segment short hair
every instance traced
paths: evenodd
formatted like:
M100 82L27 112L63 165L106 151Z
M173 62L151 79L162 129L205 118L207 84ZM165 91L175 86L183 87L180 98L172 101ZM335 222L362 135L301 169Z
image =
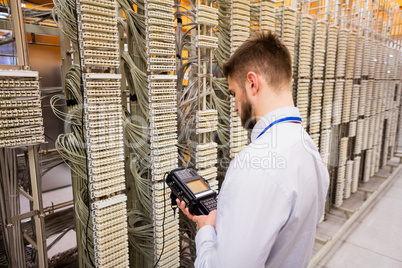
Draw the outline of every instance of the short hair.
M287 83L291 83L292 75L292 60L289 51L276 35L270 31L257 31L238 48L230 58L223 63L223 72L226 78L229 76L238 83L240 87L244 88L248 72L253 71L265 77L267 84L276 89L278 89Z

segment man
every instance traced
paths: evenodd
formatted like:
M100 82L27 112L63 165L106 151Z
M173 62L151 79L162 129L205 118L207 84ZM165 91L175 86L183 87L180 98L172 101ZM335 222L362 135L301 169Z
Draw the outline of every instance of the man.
M239 48L235 52L224 65L223 71L228 80L230 93L235 96L235 110L239 113L243 125L247 128L252 129L250 145L240 152L231 163L220 191L217 209L206 216L192 216L183 202L177 204L189 218L198 223L199 230L196 237L197 256L195 267L233 268L241 267L306 267L310 260L317 225L322 215L329 182L329 175L312 140L302 127L299 111L294 105L292 97L292 65L289 51L272 32L257 32Z

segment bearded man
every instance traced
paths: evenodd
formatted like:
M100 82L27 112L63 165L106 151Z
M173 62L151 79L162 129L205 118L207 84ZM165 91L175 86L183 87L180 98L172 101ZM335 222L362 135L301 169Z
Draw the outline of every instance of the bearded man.
M283 43L271 32L257 32L238 48L224 64L223 71L228 80L229 90L235 98L235 109L240 116L243 126L251 131L251 143L232 160L220 191L217 208L206 216L191 215L183 202L177 201L178 205L189 218L198 223L199 230L196 237L197 257L195 267L233 268L256 267L307 267L312 252L317 225L322 215L329 183L328 172L320 157L317 147L302 126L299 110L294 105L292 95L292 63L290 53Z

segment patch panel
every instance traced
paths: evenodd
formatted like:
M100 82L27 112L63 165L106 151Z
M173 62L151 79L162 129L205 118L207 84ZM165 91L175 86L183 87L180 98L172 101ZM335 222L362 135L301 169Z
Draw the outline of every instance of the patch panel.
M113 164L115 162L125 161L124 160L124 155L116 155L118 156L113 156L102 158L96 159L92 159L91 164L94 168L96 168L101 166Z
M85 32L83 33L82 34L82 38L85 39L91 39L108 41L112 42L116 42L118 41L118 37L117 34L104 33L94 32Z
M167 242L169 242L168 244L165 240L165 245L164 250L169 251L173 250L179 247L179 241L178 241L171 239L171 240ZM155 247L155 254L159 256L162 250L162 244L156 244Z
M165 102L157 103L151 102L150 105L151 108L158 108L173 107L177 104L176 103L175 101L171 101L169 102Z
M116 8L116 2L113 0L82 0L81 2L84 4L88 4L98 6L109 8Z
M90 96L94 98L92 99L96 99L91 103L97 103L95 102L104 99L105 96L119 96L121 95L121 91L120 90L111 88L104 87L102 88L88 89L86 92L86 96ZM115 102L117 98L113 97L109 97L112 99L110 102Z
M168 6L164 5L150 3L150 4L147 5L147 9L150 10L155 10L164 12L168 13L173 14L174 10L172 6ZM149 16L151 16L150 13Z
M174 16L171 12L170 15L168 12L150 11L148 11L147 14L149 18L148 17L148 21L152 18L159 18L167 22L171 22L171 24L170 26L174 27Z
M84 48L91 48L108 49L118 49L118 44L114 43L103 42L95 41L85 41L81 43Z
M364 118L363 131L362 148L362 150L364 150L368 149L368 140L369 130L370 122L370 118L366 118L365 120Z
M210 168L202 170L201 170L197 173L202 177L208 176L210 174L214 174L218 171L217 168L218 167L210 167Z
M87 122L86 125L86 127L91 128L99 128L112 127L121 126L122 122L122 120L120 119L110 118L112 119L107 120L91 122Z
M218 42L218 38L213 36L202 35L198 35L197 37L196 35L196 40L199 41L203 41L212 43L216 43Z
M179 236L179 230L177 228L173 228L175 229L170 231L172 232L165 232L165 240L174 240L172 239ZM162 236L162 234L155 232L155 240L157 244L162 244L164 238L159 236Z
M231 34L234 34L247 33L249 28L243 25L233 25L232 28L233 33Z
M165 82L159 82L151 81L150 84L151 90L155 89L156 88L174 88L176 83L174 82L169 82L163 81Z
M165 231L168 230L174 229L171 227L176 227L178 224L179 223L177 219L172 219L171 221L165 224ZM155 226L155 231L158 232L162 232L163 230L162 226L158 225ZM169 215L172 216L174 215Z
M115 18L116 14L115 10L116 6L111 9L97 6L94 5L82 4L80 7L81 12L84 12L99 15L109 17Z
M112 171L106 172L99 174L93 174L90 179L90 182L97 182L120 176L124 176L124 170L116 170Z
M166 154L159 154L156 156L151 156L151 160L157 162L155 161L161 162L165 161L170 160L171 163L172 159L176 159L178 158L178 155L177 150ZM174 161L176 160L172 160Z
M213 25L217 25L218 23L218 18L214 19L210 19L209 17L210 14L204 12L200 12L200 13L197 18L197 21L195 21L199 24Z
M233 0L232 3L233 1L232 7L234 10L239 9L241 9L249 12L250 10L250 4L249 4L250 2L241 1L237 0Z
M24 137L20 138L8 139L0 140L0 147L14 147L23 145L25 146L38 144L46 142L43 136L38 136L36 137Z
M147 33L160 33L165 34L174 35L175 31L174 32L174 28L162 27L150 25ZM149 45L151 46L149 47L154 47L154 46L166 48L174 49L174 45L168 44L167 43L168 47L162 45L163 43L154 42L158 44L153 44L152 41Z
M112 233L115 234L121 233L119 231L123 232L122 233L126 231L125 228L127 227L126 223L122 222L109 227L108 229L100 230L94 230L93 233L95 239L100 239L104 237L106 237ZM93 210L96 211L98 210Z
M117 141L121 139L121 140L123 139L123 135L121 134L108 134L110 135L100 136L92 136L87 139L88 141L88 142L96 144L102 143L109 142Z
M90 161L89 170L90 175L97 175L111 171L119 169L124 169L124 164L123 162L115 163L110 164L112 163L105 164L101 166L95 167L97 166L93 166L92 161Z
M216 8L204 5L198 5L197 7L198 11L202 11L208 13L214 14L218 14L218 9Z
M4 80L0 79L0 88L2 88L2 90L6 90L9 88L13 88L13 90L20 90L25 89L23 90L32 89L38 89L39 85L38 81L32 81L26 80L28 81L20 80ZM3 70L0 70L0 77L1 77Z
M116 232L112 232L107 235L100 237L95 237L94 240L95 244L104 244L110 241L114 240L115 237L118 237L124 235L124 232L128 231L124 229L119 229L121 230L116 230Z
M155 116L163 114L173 114L177 112L177 108L175 106L174 108L170 108L158 109L152 109L150 110L150 114L153 116Z
M115 67L119 66L119 60L112 60L102 59L98 59L94 58L96 59L84 59L84 65L89 67L90 66L108 67Z
M173 133L169 134L162 134L154 136L153 135L150 139L152 143L158 143L162 141L169 140L171 140L177 138L177 133Z
M86 111L89 112L93 113L112 112L117 112L121 111L121 106L114 104L101 105L95 104L90 104L86 107ZM95 128L95 124L90 126L94 126Z
M152 127L150 128L150 132L149 132L151 136L155 136L164 135L168 133L172 133L177 131L177 126L172 126L170 127L158 128Z
M203 157L207 155L214 155L212 154L216 155L217 153L217 148L215 147L216 148L207 149L209 150L204 150L196 152L196 157Z
M168 255L167 253L164 253L158 265L161 267L167 267L167 266L172 264L173 263L177 263L179 262L178 257L179 259L179 253L177 252L172 253L172 255Z
M175 59L165 58L149 58L148 61L149 64L158 63L163 64L174 65L176 61Z
M172 21L168 21L161 19L152 18L148 18L147 23L151 25L156 25L163 26L174 27L174 22Z
M41 104L40 100L36 99L32 99L34 100L0 100L0 108L9 108L26 107L40 107L41 105Z
M40 96L40 92L37 90L0 90L0 98L22 98L20 97L30 98L34 97L39 98Z
M2 118L19 117L38 116L42 116L42 112L40 108L29 108L25 109L14 109L0 110L0 117Z
M43 119L41 118L14 118L10 119L0 119L0 130L1 132L1 128L21 127L21 126L30 125L43 125Z
M175 52L171 50L157 49L149 49L149 55L154 56L164 56L173 57L175 56Z
M350 121L351 111L352 99L353 81L351 80L346 80L345 86L344 89L343 108L342 109L342 123L346 123Z
M216 158L216 154L213 158L213 160L211 156L211 160L204 160L197 162L196 167L198 169L203 169L211 167L216 165L218 162Z
M95 152L91 152L93 153L89 154L89 157L94 160L102 158L111 157L117 155L122 155L124 154L124 150L121 148L113 148L115 149L110 149L105 151Z
M151 143L150 147L151 149L155 149L160 150L160 148L166 147L169 146L173 146L177 144L177 140L175 139L170 139L172 140L167 140L155 142Z
M124 217L126 213L124 210L120 209L120 210L111 211L108 213L101 216L103 217L97 216L99 217L94 217L93 220L94 225L102 225L114 219L122 218Z
M171 6L173 5L173 2L170 0L146 0L145 3L149 3L160 4Z
M156 95L152 94L151 98L149 100L150 102L167 101L169 102L174 101L177 99L177 96L172 94L173 95Z
M373 146L373 145L377 144L377 141L375 139L374 135L376 135L377 123L377 116L371 116L373 117L369 118L367 143L367 148L372 148Z
M176 226L173 225L171 228L165 228L165 232L164 230L165 235L170 235L170 237L166 237L166 239L170 239L174 237L175 236L179 236L179 231ZM154 236L158 239L158 243L162 238L163 240L163 231L159 232L160 231L156 231ZM176 222L172 221L173 223L177 224ZM162 201L163 203L163 200Z
M240 42L240 44L244 42L248 39L248 37L242 36L232 36L233 43L234 42Z
M345 182L345 177L346 167L344 166L342 166L338 168L338 174L336 186L336 191L335 202L334 206L336 207L340 207L343 203L343 198Z
M163 115L157 115L152 117L150 121L152 126L153 125L157 123L155 122L160 122L162 125L164 122L168 122L172 121L176 122L177 115L175 114L171 114L167 115L161 114Z
M85 22L92 23L96 23L109 25L113 26L117 25L117 21L116 18L112 18L96 15L86 14L82 14L81 16L81 20L84 24Z
M20 137L35 135L43 135L44 132L43 127L31 127L27 128L20 128L4 129L0 129L0 138L5 138L17 136Z
M119 103L121 100L121 98L117 97L112 97L101 95L103 96L95 96L88 99L88 106L93 105L99 104L97 105L106 104L111 105ZM119 113L119 111L116 111L116 113Z
M209 183L211 188L216 187L216 189L212 189L216 191L217 191L218 185L218 181L216 179L218 174L216 171L215 173L211 173L203 176L204 179L208 181L212 181L212 183Z
M170 66L162 65L148 65L148 70L151 71L174 71L176 70L176 66L174 65Z
M108 25L93 23L83 23L79 25L80 30L83 31L102 32L114 34L118 31L117 25L110 26Z
M102 249L101 245L95 245L95 256L99 258L104 265L107 263L111 262L115 259L113 258L119 257L120 254L126 254L125 249L128 253L128 249L126 249L124 244L117 243L120 242L124 242L122 241L116 241L114 246L109 246L109 248L104 248ZM95 262L99 265L99 261ZM119 240L116 237L115 240Z
M2 98L0 101L0 147L12 147L28 145L33 145L44 142L44 134L41 106L38 78L38 72L30 71L4 70L0 70L0 97Z
M104 266L105 264L106 263L113 262L113 259L121 255L121 254L125 254L128 249L124 250L124 241L121 241L122 238L116 238L114 239L118 241L115 245L110 245L107 247L103 247L103 245L97 244L94 245L95 252L95 256L101 259L101 260ZM116 219L112 221L116 222ZM123 242L123 244L122 244L118 242ZM109 267L114 267L112 266L106 266ZM99 262L96 263L99 265Z
M91 191L91 198L99 198L103 196L107 195L111 193L118 192L122 191L126 189L126 185L123 183L121 184L115 184L112 186L111 186L104 188ZM124 239L126 239L125 237Z
M211 43L200 41L199 40L196 44L196 46L204 48L210 48L215 49L219 46L218 45L217 43Z
M174 163L174 164L166 166L160 167L162 168L154 169L152 171L152 181L161 181L163 178L163 174L167 172L169 172L174 169L177 168L177 162Z
M346 78L353 78L356 67L355 66L356 46L356 42L357 36L355 32L353 31L352 30L349 34L348 42L346 66L346 72L345 74Z
M370 149L366 151L365 163L364 165L363 182L368 182L370 178L371 174L371 168L373 164L372 161L373 150L371 149Z
M351 193L352 179L353 166L353 162L354 161L350 160L348 162L347 160L345 175L345 180L344 195L344 199L348 199L349 198Z

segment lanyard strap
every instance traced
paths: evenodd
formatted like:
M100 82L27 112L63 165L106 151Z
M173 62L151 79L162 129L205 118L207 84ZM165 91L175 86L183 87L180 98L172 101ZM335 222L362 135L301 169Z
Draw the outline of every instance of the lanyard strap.
M302 121L303 120L299 117L286 117L277 120L271 123L258 135L256 139L257 139L262 135L270 128L276 124L287 121L293 121L295 123L301 123Z

